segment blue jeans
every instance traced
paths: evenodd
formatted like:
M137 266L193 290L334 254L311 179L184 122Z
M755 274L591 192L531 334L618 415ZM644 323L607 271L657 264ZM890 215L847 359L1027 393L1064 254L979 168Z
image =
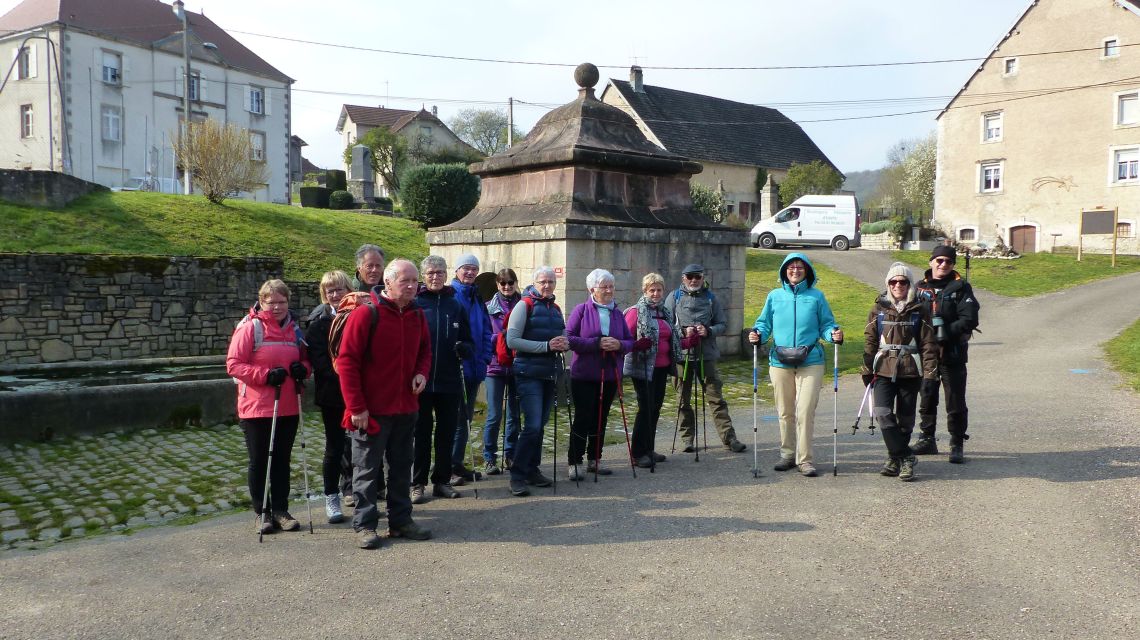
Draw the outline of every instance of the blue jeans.
M465 469L465 461L468 455L467 448L469 434L478 388L482 381L471 378L465 378L466 388L466 404L462 403L463 398L461 398L460 419L456 429L452 451L452 465L454 470L461 471Z
M507 398L505 422L506 442L503 452L504 458L513 460L515 446L519 433L519 398L517 384L513 376L490 376L485 379L487 414L483 437L483 456L486 463L495 463L500 429L500 424L503 420L503 397L506 392Z
M543 447L543 429L549 417L556 398L554 381L517 375L516 382L523 420L523 424L515 448L515 455L510 473L512 480L524 480L538 473Z

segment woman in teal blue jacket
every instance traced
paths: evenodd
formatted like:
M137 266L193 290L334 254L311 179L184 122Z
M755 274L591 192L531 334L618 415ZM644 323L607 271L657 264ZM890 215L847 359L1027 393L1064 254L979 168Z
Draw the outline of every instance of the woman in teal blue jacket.
M814 426L814 416L824 373L825 352L819 341L842 343L843 335L823 293L814 287L817 280L812 264L803 253L790 253L781 264L779 276L780 287L771 291L749 337L751 344L762 344L772 339L774 344L769 353L769 371L773 386L781 433L780 461L773 467L780 472L797 467L804 476L813 477L819 474L813 464L811 448Z

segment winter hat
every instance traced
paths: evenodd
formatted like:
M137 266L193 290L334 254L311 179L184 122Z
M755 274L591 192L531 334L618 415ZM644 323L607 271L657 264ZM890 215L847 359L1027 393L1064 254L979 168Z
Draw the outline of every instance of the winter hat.
M890 284L890 280L901 277L906 279L910 284L907 290L907 295L904 301L908 303L914 299L915 295L915 283L912 271L907 265L901 262L896 262L891 265L888 271L885 279L887 295L892 302L898 302L894 297Z
M455 266L456 271L465 266L473 266L478 270L480 267L480 263L474 254L469 253L459 256Z
M940 257L948 258L952 263L956 261L956 251L954 247L943 245L939 245L933 249L930 260Z

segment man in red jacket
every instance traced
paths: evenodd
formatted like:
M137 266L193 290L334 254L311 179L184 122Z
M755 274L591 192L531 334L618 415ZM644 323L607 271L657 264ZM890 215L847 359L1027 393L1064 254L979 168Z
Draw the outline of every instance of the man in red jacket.
M388 536L424 540L431 538L430 532L413 523L410 495L414 427L418 413L418 396L425 387L431 364L431 353L428 327L422 311L414 302L418 286L418 270L408 260L394 260L384 271L384 285L371 288L371 302L378 310L378 321L374 324L369 310L362 306L349 315L344 327L337 366L346 407L344 424L352 439L353 489L355 504L353 523L361 549L376 549L382 544L376 530L379 519L377 492L382 459L388 461L387 497Z

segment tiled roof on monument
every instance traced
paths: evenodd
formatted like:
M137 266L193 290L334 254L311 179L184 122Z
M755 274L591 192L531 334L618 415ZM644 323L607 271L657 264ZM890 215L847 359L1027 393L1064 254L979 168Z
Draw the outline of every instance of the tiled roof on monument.
M610 78L612 85L628 103L639 119L669 151L701 161L712 161L786 170L792 163L805 164L818 160L838 169L802 129L799 125L775 109L657 86L642 85L642 91L634 91L630 82Z

